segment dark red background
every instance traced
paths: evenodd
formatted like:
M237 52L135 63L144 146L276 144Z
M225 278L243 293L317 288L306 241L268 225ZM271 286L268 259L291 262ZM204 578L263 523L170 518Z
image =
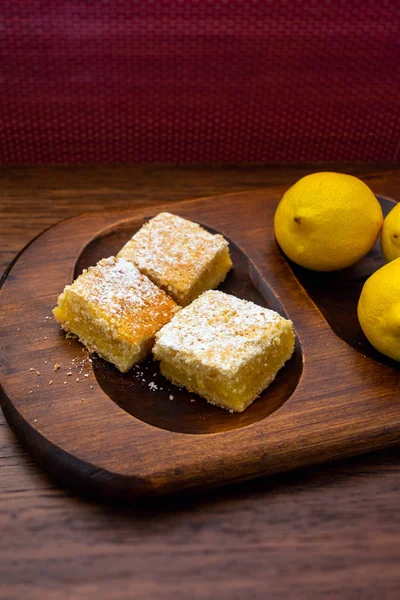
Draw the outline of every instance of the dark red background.
M50 162L180 161L261 161L347 159L374 160L396 160L400 154L400 7L398 1L294 1L208 0L154 1L102 0L1 0L0 8L1 87L0 92L0 161L33 163Z

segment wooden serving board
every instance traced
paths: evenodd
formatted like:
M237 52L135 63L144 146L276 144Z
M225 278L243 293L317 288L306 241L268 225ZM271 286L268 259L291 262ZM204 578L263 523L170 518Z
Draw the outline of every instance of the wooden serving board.
M127 499L200 487L209 487L331 460L397 444L400 440L399 370L397 364L376 353L363 336L356 317L356 304L364 280L383 263L378 247L353 268L330 274L313 273L290 264L275 245L272 218L279 199L262 190L134 210L91 212L60 223L41 234L17 258L4 278L0 296L0 361L1 405L9 424L40 465L62 483L94 495ZM70 283L82 269L115 252L149 217L166 210L202 223L230 238L234 267L222 289L281 311L294 321L298 341L293 358L279 374L277 379L245 413L236 416L211 406L198 397L176 388L161 378L156 364L151 359L125 376L95 356L90 363L79 342L64 337L50 312L65 284ZM380 198L385 213L393 206L392 201ZM153 393L148 382L155 381L160 389Z

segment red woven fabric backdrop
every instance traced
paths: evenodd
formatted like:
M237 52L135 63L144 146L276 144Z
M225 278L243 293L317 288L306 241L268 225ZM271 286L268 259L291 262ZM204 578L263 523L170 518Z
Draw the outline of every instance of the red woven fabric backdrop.
M400 6L397 1L335 0L284 1L190 0L173 1L153 0L2 0L0 6L1 26L0 161L7 163L151 161L261 161L341 159L392 160L400 156Z

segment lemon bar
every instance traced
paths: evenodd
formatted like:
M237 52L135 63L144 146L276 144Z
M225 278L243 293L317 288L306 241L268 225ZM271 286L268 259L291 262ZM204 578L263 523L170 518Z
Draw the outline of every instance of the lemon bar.
M211 403L234 412L243 412L274 379L277 373L293 353L295 341L292 322L282 317L276 312L219 291L207 291L189 306L178 312L156 335L156 340L153 350L154 357L160 361L161 372L170 381L202 396Z
M97 265L84 271L71 285L67 285L58 299L58 305L53 311L56 319L65 331L75 334L90 352L95 352L104 359L114 364L121 372L125 372L148 355L154 342L155 333L170 320L178 307L171 298L156 286L131 263L123 259L112 257L100 260Z
M179 304L183 306L187 305L204 291L217 287L225 278L232 265L229 253L228 243L221 234L213 235L196 223L172 214L165 212L159 214L143 226L122 248L118 256L133 262L137 268L167 293Z

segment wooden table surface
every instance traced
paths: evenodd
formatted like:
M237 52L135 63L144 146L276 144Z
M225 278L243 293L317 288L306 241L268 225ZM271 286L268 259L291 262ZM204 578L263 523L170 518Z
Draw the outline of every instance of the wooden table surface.
M151 600L182 599L346 598L398 599L400 587L400 448L310 469L259 480L185 498L172 498L150 502L143 506L98 505L59 488L39 470L14 437L0 413L0 598L111 599L131 598ZM130 207L264 187L283 191L304 174L320 170L335 170L359 175L376 193L400 199L400 168L390 164L370 165L339 163L327 164L175 166L161 165L2 167L0 178L0 271L4 270L18 251L40 231L61 219L104 207Z

